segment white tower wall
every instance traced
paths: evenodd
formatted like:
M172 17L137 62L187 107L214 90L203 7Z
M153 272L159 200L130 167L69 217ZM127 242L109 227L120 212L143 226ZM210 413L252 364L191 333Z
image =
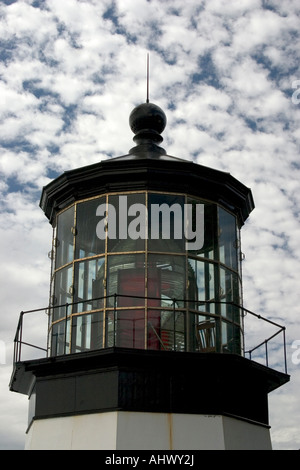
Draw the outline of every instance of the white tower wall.
M36 420L33 422L27 434L26 445L26 450L271 450L271 443L269 427L221 415L203 415L168 413L152 413L115 411L111 412Z

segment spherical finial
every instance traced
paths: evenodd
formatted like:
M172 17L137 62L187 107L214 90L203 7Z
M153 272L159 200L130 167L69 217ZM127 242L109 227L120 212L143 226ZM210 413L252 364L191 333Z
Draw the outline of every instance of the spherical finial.
M146 102L134 108L130 115L129 122L131 129L135 135L133 139L137 145L128 152L138 158L158 158L162 155L166 155L166 151L158 145L163 141L161 134L165 128L167 120L166 116L162 109L153 103Z
M130 115L129 120L130 127L134 134L136 134L144 130L149 130L161 134L165 128L167 121L166 116L163 110L158 106L152 103L144 103L134 108Z

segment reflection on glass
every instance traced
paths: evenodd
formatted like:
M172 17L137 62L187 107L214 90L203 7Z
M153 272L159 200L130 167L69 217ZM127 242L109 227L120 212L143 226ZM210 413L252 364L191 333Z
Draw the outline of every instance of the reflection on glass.
M114 346L126 348L145 349L145 309L118 309L115 311L110 313L108 317L108 325L107 332L108 336L107 341L109 346Z
M59 355L68 354L70 351L69 339L70 335L70 322L71 321L67 320L67 332L65 329L66 323L65 321L61 321L57 323L52 326L51 341L51 353L56 356Z
M142 251L145 249L146 227L146 215L145 194L138 194L113 195L108 197L108 252ZM113 229L111 229L111 224L113 225Z
M115 335L116 337L116 326L115 311L107 311L106 314L106 326L105 330L106 334L106 339L105 344L107 348L114 347L116 342Z
M57 224L56 247L56 269L72 261L73 259L73 251L74 229L74 205L59 215L57 219Z
M75 280L74 284L75 288L74 302L81 302L74 305L74 312L81 312L103 307L103 300L91 300L93 299L97 299L104 296L103 276L105 258L97 258L94 259L76 263L75 266Z
M215 252L217 245L217 209L216 205L205 202L206 203L202 202L204 205L204 244L200 249L196 250L190 250L189 253L210 259L216 259ZM197 231L195 226L196 222L195 209L195 205L200 203L199 200L192 199L188 199L188 204L192 204L193 208L193 218L192 222L193 226L193 231Z
M148 259L148 292L155 292L155 297L160 298L160 306L172 306L174 299L176 307L181 307L184 305L185 291L185 257L173 255L169 255L161 254L162 255L149 254Z
M148 230L149 234L148 247L149 251L170 252L182 252L185 250L184 227L184 196L157 194L149 194L148 199Z
M55 301L53 306L57 308L53 308L53 321L55 321L65 316L66 316L66 308L64 304L72 302L73 288L73 271L72 266L60 269L55 275L54 296ZM68 315L71 313L71 308L69 306Z
M236 224L236 218L232 215L226 211L219 207L219 251L220 261L235 270L239 269L238 268L238 234Z
M80 352L99 349L102 347L102 334L103 328L102 326L103 322L102 318L103 314L102 312L97 312L95 313L77 316L73 316L72 323L72 352Z
M198 320L196 324L196 334L197 344L199 352L216 352L216 325L215 318L206 317L204 316L198 315Z
M240 354L241 348L241 330L239 326L230 322L222 321L222 352Z
M109 306L114 306L114 294L118 294L117 303L118 307L144 305L145 289L145 256L141 254L125 254L123 255L114 255L108 257L107 276L107 295L109 296L108 303Z
M231 305L230 302L234 304L240 304L240 295L239 282L238 275L227 269L220 267L220 301L225 303L222 305L221 303L221 314L231 320L239 322L239 309L236 305Z
M185 351L185 317L184 312L173 310L152 310L148 310L147 323L147 331L148 329L147 340L148 349L157 350L164 350Z
M189 299L197 301L196 303L191 302L191 308L193 308L211 313L215 313L215 274L214 276L215 269L214 264L194 259L189 258L188 264L189 266Z
M105 210L106 204L106 198L104 197L99 198L77 204L76 221L76 240L75 259L83 258L100 254L105 252L105 238L99 238L97 234L97 225L102 217L97 216L96 213L99 206L103 204Z

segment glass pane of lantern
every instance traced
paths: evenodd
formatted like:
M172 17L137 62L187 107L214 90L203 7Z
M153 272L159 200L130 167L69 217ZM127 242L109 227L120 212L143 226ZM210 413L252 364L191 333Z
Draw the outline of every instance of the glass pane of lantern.
M75 303L73 311L78 313L80 312L97 309L103 307L103 299L100 298L104 296L104 286L103 282L104 276L104 269L105 257L102 258L98 258L75 263L74 294L74 301Z
M190 308L196 309L210 313L215 313L215 264L189 258L188 263L189 291L189 300L191 301L195 300L195 302L190 302Z
M97 230L97 225L105 218L106 202L106 198L104 197L99 198L77 204L76 215L76 244L75 257L76 259L88 257L103 253L105 250L105 234L104 230ZM100 205L102 209L103 216L99 215L97 217L97 211Z
M67 322L63 320L57 323L52 326L51 339L51 354L54 356L66 354L70 353L69 337L70 339L70 322L68 318ZM67 324L67 331L66 328L66 322Z
M106 340L105 344L107 348L114 347L115 345L115 336L116 324L115 311L106 311L106 325L105 329L106 333Z
M170 252L183 252L185 249L184 226L184 204L185 200L184 196L160 194L148 194L148 219L149 223L148 228L149 234L148 247L149 251Z
M231 322L222 321L222 352L238 354L242 353L241 352L241 341L242 337L241 334L241 330L239 326Z
M145 304L145 257L143 254L126 254L122 255L112 255L108 256L107 267L107 284L108 306L114 306L114 295L118 293L117 302L117 307L141 306Z
M212 204L195 199L188 199L188 204L192 205L192 230L196 233L196 237L193 241L198 239L201 240L201 243L197 243L198 247L194 250L192 247L189 251L190 254L197 255L201 257L205 257L207 259L216 259L217 235L217 208L215 204ZM196 206L201 203L204 206L202 210L204 210L204 221L199 215L197 218L196 211Z
M219 251L220 261L235 270L239 269L238 268L238 234L236 224L236 218L231 214L219 207Z
M99 349L103 346L103 312L95 312L95 313L77 316L72 316L72 352L83 352L83 351Z
M57 224L56 247L56 269L72 261L73 259L73 252L74 230L74 205L59 215L57 219Z
M153 301L157 303L154 298L160 299L159 306L172 306L174 299L176 308L184 306L185 290L185 286L186 282L185 277L185 263L186 259L185 256L161 254L162 255L148 254L148 295L153 296L150 294L155 293Z
M216 319L212 317L198 315L197 321L195 326L196 332L196 349L200 352L216 352L217 345L217 341L216 336L217 336Z
M240 287L239 278L237 274L227 269L220 267L220 296L219 300L224 304L221 304L221 314L225 317L236 322L240 322L239 321L240 310L238 306L241 300L240 297ZM236 303L238 305L232 305Z
M134 194L113 195L109 196L108 201L108 252L126 252L141 251L145 250L146 226L146 222L147 218L146 213L145 194L141 193L132 193Z
M152 309L147 311L147 341L148 349L157 350L164 350L185 351L185 313L181 311L171 309L169 310L160 310Z
M119 309L114 312L115 318L115 346L120 347L126 348L145 349L145 309L125 309L119 310Z
M66 316L66 308L65 304L68 303L68 304L72 303L73 289L73 266L69 266L61 269L55 273L54 295L53 310L53 321L55 321ZM71 315L71 306L68 306L67 315Z

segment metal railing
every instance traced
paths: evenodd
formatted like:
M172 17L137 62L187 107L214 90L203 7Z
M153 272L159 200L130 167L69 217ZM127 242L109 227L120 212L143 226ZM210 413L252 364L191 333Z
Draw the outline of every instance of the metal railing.
M266 366L269 366L269 361L268 346L271 340L281 334L283 339L283 356L284 370L287 374L287 366L286 343L286 333L285 335L286 328L283 326L262 316L250 311L251 310L243 309L243 311L250 314L258 319L260 319L278 328L278 331L277 331L269 337L261 342L259 344L245 352L245 354L249 354L249 358L252 359L252 353L260 348L264 345L265 354L265 358Z
M253 352L258 350L264 346L264 351L262 355L266 366L269 367L269 346L271 341L277 336L282 335L283 363L284 372L287 373L287 364L285 327L279 324L253 312L233 302L211 301L191 301L174 299L170 299L172 303L169 310L173 312L175 319L175 313L179 311L188 311L193 314L217 318L230 322L225 318L200 310L194 310L190 312L191 309L186 307L174 307L179 303L184 303L184 305L192 304L205 305L211 304L220 305L229 305L242 311L242 315L243 321L248 314L255 318L275 327L279 329L276 332L255 346L247 350L243 349L243 356L248 355L249 359L252 360ZM153 297L142 297L138 296L113 294L109 296L94 298L71 303L67 303L55 306L47 307L20 312L19 319L14 340L14 353L13 358L14 364L22 361L22 346L26 345L31 348L42 351L48 355L49 349L28 342L23 340L24 326L24 317L31 314L39 313L47 311L48 315L55 309L65 308L65 323L69 317L69 308L79 304L95 302L110 298L114 298L114 305L110 310L114 312L114 319L117 308L117 298L122 297L135 298L139 298L143 300L161 300L161 298ZM159 307L160 311L165 307ZM98 308L97 310L103 310L103 308ZM140 307L132 307L136 309ZM65 327L65 332L68 330ZM67 354L66 349L64 354ZM66 336L65 343L66 345Z
M25 311L21 311L19 317L18 323L15 336L14 339L14 347L13 360L14 364L21 361L22 345L25 345L30 347L36 349L43 351L47 353L48 351L47 349L33 344L25 341L23 341L23 331L24 315L35 313L46 312L44 311L48 308L39 308L41 309L37 309Z

